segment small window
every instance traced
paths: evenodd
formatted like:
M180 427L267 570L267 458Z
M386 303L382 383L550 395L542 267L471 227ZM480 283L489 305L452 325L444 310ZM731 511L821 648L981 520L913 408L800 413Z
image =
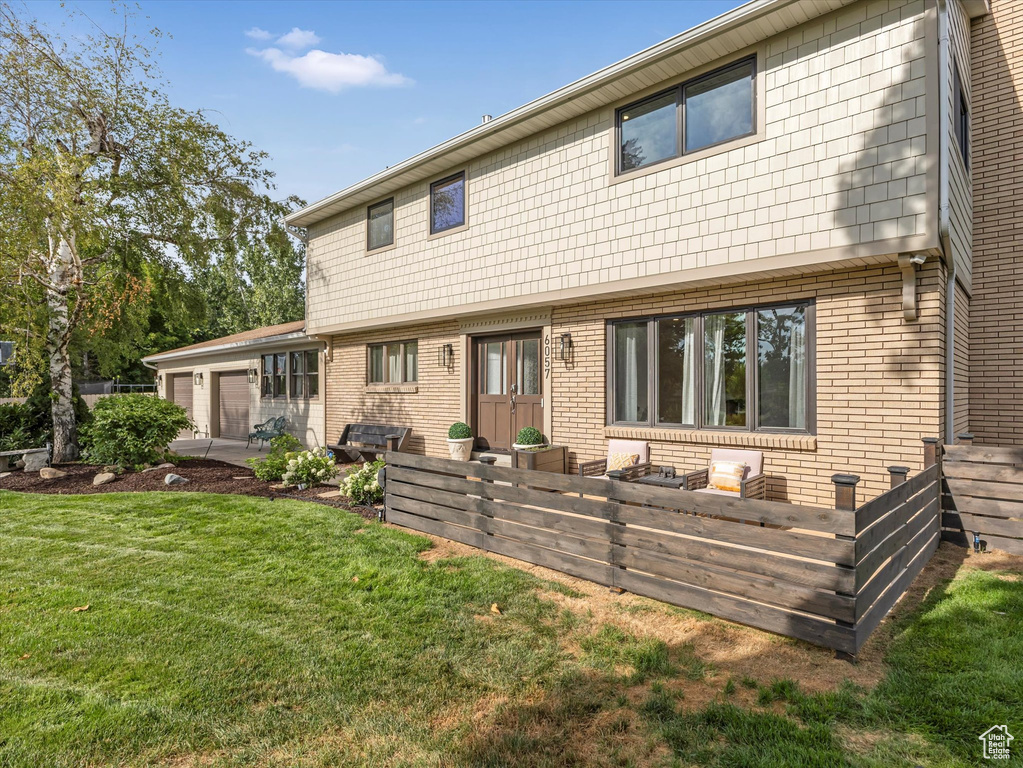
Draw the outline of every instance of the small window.
M367 209L367 250L373 250L389 246L394 244L394 198L387 200L371 206Z
M460 172L430 185L430 232L434 234L465 225L465 172Z
M954 92L956 100L956 118L954 124L956 142L966 170L969 171L970 165L969 139L970 125L969 102L962 84L957 62L954 66Z
M262 397L267 398L273 398L274 368L274 355L264 355L262 359L263 365L262 369L261 390Z
M285 353L265 354L262 359L261 395L265 398L286 397L287 393L287 357Z
M0 366L12 365L14 361L14 342L8 341L0 341Z
M311 399L318 397L318 353L314 350L291 352L291 397Z
M383 344L370 345L368 349L368 382L372 384L386 384L413 383L417 381L418 375L418 345L416 341L406 341Z
M617 113L618 145L617 172L622 173L642 168L712 146L755 133L755 58L747 58L643 100L619 109Z

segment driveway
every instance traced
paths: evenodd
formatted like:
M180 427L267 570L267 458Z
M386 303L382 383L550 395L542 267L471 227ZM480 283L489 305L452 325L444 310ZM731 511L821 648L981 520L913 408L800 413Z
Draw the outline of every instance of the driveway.
M265 456L269 449L268 445L260 452L258 440L254 442L246 449L246 443L240 440L220 438L211 439L182 439L171 442L169 448L180 455L203 457L240 466L247 466L245 460L252 457Z

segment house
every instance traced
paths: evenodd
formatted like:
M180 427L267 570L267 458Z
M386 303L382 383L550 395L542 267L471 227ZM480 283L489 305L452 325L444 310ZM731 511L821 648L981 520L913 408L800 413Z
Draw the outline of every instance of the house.
M246 439L254 424L282 416L288 420L288 431L309 447L325 445L323 343L307 335L301 321L260 328L143 357L143 362L156 371L158 394L185 407L200 436Z
M858 474L865 498L887 488L887 465L922 466L921 437L949 437L968 428L967 354L972 283L972 194L970 176L971 20L989 9L983 0L756 0L507 113L292 214L287 224L307 230L309 271L306 332L325 341L326 432L331 436L352 420L413 425L412 451L444 456L447 426L462 419L472 426L479 450L505 451L521 426L535 425L554 443L568 445L570 464L602 456L613 436L650 440L653 462L688 471L704 465L714 445L763 449L772 498L830 504L833 472Z

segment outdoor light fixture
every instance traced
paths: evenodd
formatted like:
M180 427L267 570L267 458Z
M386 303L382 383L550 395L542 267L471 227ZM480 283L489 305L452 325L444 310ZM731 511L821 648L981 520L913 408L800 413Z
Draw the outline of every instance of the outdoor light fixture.
M255 384L258 380L258 368L250 368L248 371L248 384Z
M164 375L160 374L157 377L157 381L158 387L162 387L163 385L163 376Z
M559 349L558 356L560 360L567 362L570 357L572 344L571 335L570 333L562 333L559 337Z
M440 367L446 368L451 366L453 359L453 346L450 344L444 344L439 348L438 359L438 363Z
M203 383L203 372L197 372L193 374L193 385L202 387Z

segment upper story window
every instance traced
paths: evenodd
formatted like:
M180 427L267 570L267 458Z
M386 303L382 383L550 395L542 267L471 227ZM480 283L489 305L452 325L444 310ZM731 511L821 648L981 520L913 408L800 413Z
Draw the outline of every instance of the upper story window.
M367 212L367 250L373 250L389 246L394 244L394 199L392 198L368 207Z
M387 384L416 383L418 378L418 341L405 341L372 345L368 346L368 382L372 384Z
M464 171L430 184L430 233L434 234L459 227L465 225L465 175Z
M956 101L955 108L956 108L954 129L956 138L956 142L967 172L970 167L969 138L970 126L969 102L961 80L958 64L954 63L954 97Z
M619 109L617 113L617 125L619 141L618 172L622 173L641 168L728 141L755 133L754 102L755 58L749 58L714 71L644 100Z
M699 428L810 432L812 411L812 305L804 304L614 322L610 325L609 420L613 423Z

